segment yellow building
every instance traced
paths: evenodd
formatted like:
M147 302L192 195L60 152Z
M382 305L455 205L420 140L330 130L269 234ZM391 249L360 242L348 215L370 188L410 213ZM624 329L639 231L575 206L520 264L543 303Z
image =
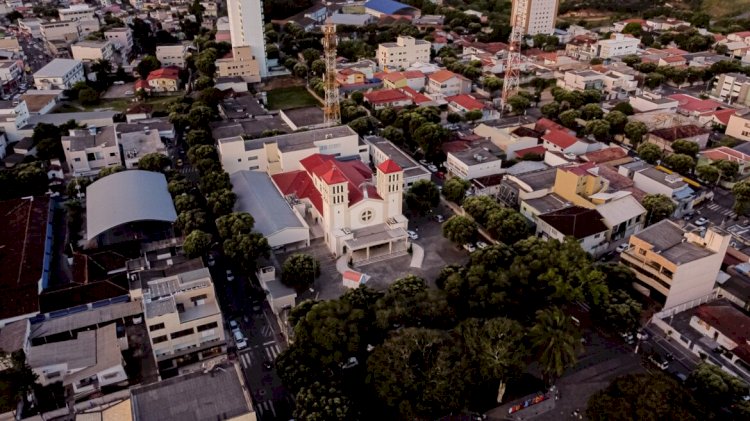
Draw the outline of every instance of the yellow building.
M567 201L575 205L590 209L594 209L598 205L607 201L593 196L608 189L609 182L598 174L598 167L592 163L587 163L568 167L557 168L557 170L553 192Z
M259 62L252 54L251 46L242 46L240 47L233 47L231 55L220 59L217 59L215 63L216 67L216 73L217 77L224 77L239 76L244 78L247 82L252 83L260 82L261 78L261 74Z

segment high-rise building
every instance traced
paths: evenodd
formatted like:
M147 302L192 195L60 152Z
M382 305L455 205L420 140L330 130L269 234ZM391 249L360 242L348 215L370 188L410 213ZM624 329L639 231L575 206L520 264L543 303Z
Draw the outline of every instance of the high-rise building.
M228 15L230 27L231 43L233 48L244 47L250 47L252 58L257 61L261 77L268 76L268 69L266 61L266 54L264 32L264 21L262 0L227 0Z
M525 31L525 35L548 34L553 34L555 27L555 23L558 11L560 0L526 0L527 10L527 15ZM515 16L515 8L518 2L513 0L513 12L511 16Z

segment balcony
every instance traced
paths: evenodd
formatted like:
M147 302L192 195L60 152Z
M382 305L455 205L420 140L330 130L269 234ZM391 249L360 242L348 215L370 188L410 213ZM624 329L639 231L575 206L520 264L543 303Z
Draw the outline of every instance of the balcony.
M671 273L666 273L663 271L670 272L657 263L648 261L635 254L631 251L621 252L621 262L635 271L637 278L666 296L671 286Z

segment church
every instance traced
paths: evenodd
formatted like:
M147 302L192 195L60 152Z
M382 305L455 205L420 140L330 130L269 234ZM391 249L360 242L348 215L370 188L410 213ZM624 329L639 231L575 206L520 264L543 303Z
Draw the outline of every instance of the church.
M333 155L313 154L299 161L300 169L276 174L271 177L281 193L306 220L311 222L311 230L318 231L318 236L322 237L331 253L337 256L347 255L351 264L356 266L406 254L409 246L407 231L408 221L402 213L403 193L403 169L390 159L378 164L374 175L370 168L360 160L337 160Z

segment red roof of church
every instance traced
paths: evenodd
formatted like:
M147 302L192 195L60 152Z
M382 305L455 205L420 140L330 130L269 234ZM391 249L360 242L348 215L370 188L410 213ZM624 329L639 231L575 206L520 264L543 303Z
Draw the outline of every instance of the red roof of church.
M171 67L164 67L166 68L161 68L153 71L148 74L147 80L160 79L170 79L175 80L179 78L179 72L177 68Z
M381 171L386 174L394 173L403 171L402 170L402 168L392 160L388 159L380 164L377 168Z

